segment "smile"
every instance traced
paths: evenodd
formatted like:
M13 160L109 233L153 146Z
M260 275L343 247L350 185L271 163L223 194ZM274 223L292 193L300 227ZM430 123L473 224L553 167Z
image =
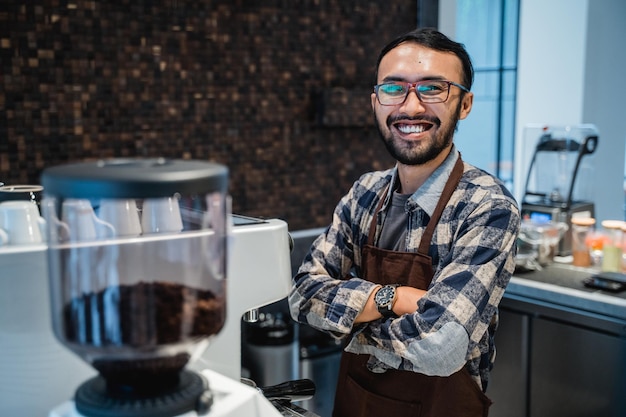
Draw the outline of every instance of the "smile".
M420 133L421 133L427 130L430 126L431 125L417 124L397 124L396 127L399 131L405 134Z

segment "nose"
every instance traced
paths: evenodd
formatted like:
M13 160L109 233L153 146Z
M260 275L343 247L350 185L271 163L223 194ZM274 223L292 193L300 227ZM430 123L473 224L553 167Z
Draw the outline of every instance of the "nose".
M424 103L422 103L418 96L414 85L409 90L406 98L401 107L403 108L405 112L409 113L421 113L425 111Z

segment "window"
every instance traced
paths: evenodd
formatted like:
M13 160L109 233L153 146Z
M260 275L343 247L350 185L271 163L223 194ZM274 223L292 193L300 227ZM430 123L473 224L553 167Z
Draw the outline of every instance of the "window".
M502 179L512 192L515 140L515 95L516 89L519 0L440 0L439 17L439 29L455 40L464 44L472 59L476 76L472 90L474 94L474 105L470 116L459 124L459 129L455 137L455 142L466 161L488 171Z

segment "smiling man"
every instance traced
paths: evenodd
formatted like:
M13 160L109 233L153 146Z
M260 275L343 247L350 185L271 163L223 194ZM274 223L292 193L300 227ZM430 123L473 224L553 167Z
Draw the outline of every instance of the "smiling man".
M347 341L340 367L333 417L419 416L487 416L491 402L486 395L489 372L496 356L493 338L498 320L497 308L514 269L517 236L520 223L519 209L512 195L497 178L465 162L452 142L458 122L469 115L474 100L471 91L474 70L465 48L434 29L418 29L396 39L383 48L377 61L376 82L370 101L382 141L397 163L392 169L364 174L336 206L331 225L317 238L296 274L289 298L292 318Z

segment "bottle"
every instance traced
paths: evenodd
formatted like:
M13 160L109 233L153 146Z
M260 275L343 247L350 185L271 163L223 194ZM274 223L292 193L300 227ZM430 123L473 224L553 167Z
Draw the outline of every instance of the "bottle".
M626 274L626 220L622 225L622 272Z
M593 218L571 218L572 228L572 252L573 258L572 265L582 267L587 267L591 265L591 248L588 241L591 239L596 220Z
M623 221L613 220L606 220L601 223L607 235L607 239L603 247L602 256L601 270L605 272L621 272L622 266L622 258L623 254L622 247L622 227L624 223Z

